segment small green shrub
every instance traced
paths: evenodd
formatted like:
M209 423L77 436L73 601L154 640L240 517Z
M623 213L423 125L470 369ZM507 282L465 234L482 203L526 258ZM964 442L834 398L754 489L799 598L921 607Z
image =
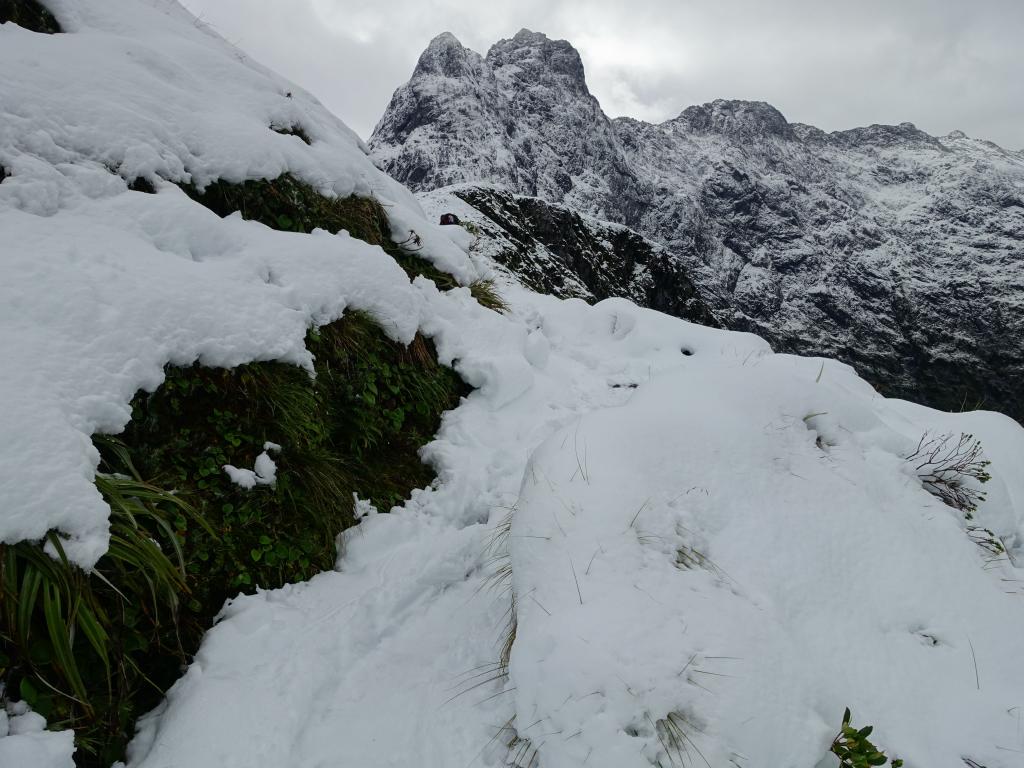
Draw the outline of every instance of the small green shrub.
M868 739L873 730L873 726L867 726L858 730L851 725L851 713L848 707L844 712L841 729L833 741L830 751L838 757L840 768L866 768L870 766L883 766L890 762L889 758L872 744ZM891 768L901 768L904 760L898 759L891 759Z
M965 478L972 478L982 485L992 478L987 470L991 462L984 458L981 443L970 434L962 433L957 437L952 434L933 436L926 432L921 438L915 450L906 457L927 490L948 505L961 511L967 520L971 520L978 506L985 498L985 494L965 482Z

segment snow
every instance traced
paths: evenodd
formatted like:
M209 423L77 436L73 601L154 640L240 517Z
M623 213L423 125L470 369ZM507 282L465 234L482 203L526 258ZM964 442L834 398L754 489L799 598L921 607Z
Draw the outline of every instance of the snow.
M335 759L384 766L502 765L511 720L539 751L541 766L670 765L653 723L675 711L695 724L694 745L713 765L822 766L845 707L852 707L858 725L875 724L878 744L913 766L962 767L961 754L997 768L1016 766L1012 750L1023 748L1015 714L1024 680L1019 637L1024 628L1020 596L1006 593L1020 573L1007 560L988 561L966 535L962 516L925 491L902 458L926 429L971 430L987 445L993 477L977 521L1022 540L1015 451L1024 437L1018 424L995 414L944 414L880 398L845 365L773 354L756 337L701 328L615 299L590 307L579 301L558 301L505 286L514 311L506 318L479 308L460 290L444 295L424 286L440 355L481 386L453 411L423 455L438 469L440 481L388 515L372 515L347 533L339 570L302 585L234 600L162 710L146 720L131 752L131 768L232 765L318 765ZM510 509L513 513L507 548L519 624L507 678L498 678L497 662L509 597L493 579L492 546ZM707 561L705 567L677 568L680 550ZM254 703L287 680L275 708Z
M97 461L88 436L123 429L135 391L159 387L166 362L227 366L274 358L310 368L304 330L356 308L368 312L399 342L421 331L474 391L444 417L438 435L421 451L438 480L384 515L357 498L361 522L343 533L337 568L303 583L229 600L184 676L140 726L128 754L128 768L327 766L501 766L522 749L546 768L651 766L683 762L657 724L671 715L686 725L689 763L756 768L824 768L845 706L881 747L913 768L1021 767L1024 673L1022 573L1008 557L992 557L970 540L963 515L929 494L904 459L925 431L975 434L983 443L993 477L974 521L1001 537L1017 563L1024 554L1024 429L996 413L945 414L879 396L845 364L776 354L757 336L704 328L614 298L595 304L536 295L502 277L508 315L481 308L465 287L443 292L423 277L412 281L383 250L340 235L280 233L236 216L220 219L191 201L167 179L253 178L288 171L335 194L373 193L386 202L395 238L420 234L424 257L468 280L493 272L461 229L426 222L413 197L371 166L355 136L300 90L251 63L171 3L85 0L52 4L70 34L51 38L0 26L0 141L0 163L14 171L0 186L3 280L0 284L0 468L0 538L35 539L54 526L70 536L69 552L87 568L105 548L107 510L91 482ZM19 710L0 739L0 766L70 767L71 732L41 732L39 718ZM268 443L252 469L225 468L244 482L274 481L277 469ZM267 130L274 121L301 122L314 144ZM507 618L514 613L517 628L507 671L499 663ZM152 174L157 194L128 191L123 177Z
M238 468L232 465L224 465L223 469L233 483L247 490L251 490L258 485L268 485L273 486L276 482L276 462L269 456L268 449L259 454L255 460L253 470ZM274 446L279 451L280 446L268 441L265 446Z
M159 387L165 363L231 366L254 360L277 359L311 367L302 339L309 324L333 322L347 309L365 309L396 340L409 341L419 326L422 300L397 264L380 250L342 234L309 236L277 232L234 215L222 220L169 183L273 177L286 171L332 195L373 194L386 204L393 224L419 232L427 246L423 255L467 280L475 274L465 253L422 218L413 195L372 166L357 136L300 89L258 66L196 22L173 2L97 1L51 3L68 35L39 35L8 23L0 28L0 163L12 174L0 184L0 225L5 279L0 284L0 401L0 434L12 436L0 450L0 495L7 502L0 514L0 541L38 539L53 527L70 537L64 547L74 562L90 567L105 549L107 509L91 482L98 458L88 438L94 432L118 433L131 416L127 405L135 391ZM314 143L272 132L271 124L300 124ZM125 181L141 176L155 183L157 194L128 191Z
M25 702L8 702L5 708L0 708L0 766L28 766L32 768L72 768L73 735L71 731L45 731L46 721L40 714L31 711Z

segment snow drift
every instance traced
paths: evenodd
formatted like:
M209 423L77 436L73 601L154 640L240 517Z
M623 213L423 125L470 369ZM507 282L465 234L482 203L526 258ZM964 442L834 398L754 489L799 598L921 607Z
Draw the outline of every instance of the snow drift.
M175 5L151 0L49 2L68 34L51 37L0 26L0 163L12 173L0 186L0 356L0 498L0 539L36 539L53 527L69 536L75 561L88 568L104 551L107 511L91 480L97 462L88 435L123 428L134 391L159 387L166 362L227 366L271 358L309 367L304 330L356 308L367 311L398 341L422 331L475 391L446 416L437 438L422 451L439 480L387 515L370 512L349 532L338 569L301 584L232 600L162 707L144 720L128 756L131 768L352 765L666 766L680 761L746 768L810 768L837 764L827 751L846 705L888 753L920 768L1021 766L1024 608L1015 562L975 545L967 526L984 527L1017 558L1024 542L1024 429L996 413L946 414L880 397L844 364L775 354L757 337L699 327L613 298L592 306L503 286L512 309L504 316L480 307L465 288L444 292L422 277L412 281L384 251L341 234L289 235L234 216L219 220L171 183L262 178L288 172L330 194L373 194L385 202L397 237L418 231L427 257L465 282L489 268L468 256L467 236L426 223L412 196L369 163L357 138L301 90L250 62ZM976 435L991 462L988 494L971 521L930 494L905 459L925 432ZM0 765L68 766L69 733L41 733L29 712L0 723ZM507 665L500 658L508 616L516 621ZM682 747L665 737L664 721L687 728ZM300 124L313 143L271 130ZM155 185L155 195L128 189L139 176Z

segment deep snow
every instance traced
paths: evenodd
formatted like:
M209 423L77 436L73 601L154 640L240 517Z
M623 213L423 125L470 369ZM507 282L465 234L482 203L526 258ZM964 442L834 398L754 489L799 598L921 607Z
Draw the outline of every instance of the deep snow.
M422 277L411 282L385 252L344 235L279 233L236 216L221 220L160 179L204 181L293 174L336 194L374 194L386 202L398 240L414 228L424 240L424 255L465 281L490 271L463 229L430 225L409 193L372 167L354 135L301 90L248 61L174 4L150 0L50 2L69 34L49 37L0 26L0 127L0 163L14 173L0 185L0 328L0 499L0 537L11 542L57 527L73 538L75 559L87 567L104 551L107 511L91 482L96 460L88 435L123 428L135 390L159 386L166 362L231 365L262 358L310 365L302 341L307 324L332 321L352 307L368 311L399 341L421 330L475 391L450 413L422 455L438 472L438 481L386 515L361 505L362 522L347 532L337 569L304 583L232 600L163 706L143 720L129 755L130 768L501 765L536 755L541 768L672 765L658 721L673 713L689 725L688 764L756 768L814 768L835 765L827 750L846 705L881 747L913 768L962 768L965 757L989 768L1019 768L1024 747L1024 606L1019 569L970 542L962 515L927 492L904 459L923 433L970 432L982 439L993 477L976 518L1020 556L1024 536L1024 429L996 413L945 414L879 396L840 362L773 354L758 337L703 328L613 298L594 306L535 295L502 278L509 314L483 309L464 288L443 293ZM0 766L70 766L70 733L40 733L38 719L20 710L0 723ZM507 674L497 664L513 595L517 627ZM125 180L140 174L157 183L157 195L128 191ZM269 130L279 122L300 123L314 144Z

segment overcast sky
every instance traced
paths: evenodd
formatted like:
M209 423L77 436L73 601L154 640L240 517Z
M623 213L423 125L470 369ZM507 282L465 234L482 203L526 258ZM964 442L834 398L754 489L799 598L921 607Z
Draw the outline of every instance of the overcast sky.
M719 98L765 100L778 107L789 120L834 130L876 123L912 122L936 136L958 129L1013 149L1024 149L1024 0L183 0L184 4L253 57L308 89L366 139L396 88L408 78L422 50L437 33L450 30L467 46L483 54L498 39L510 37L522 27L571 41L582 55L590 88L610 117L624 115L657 122L675 116L685 107Z

